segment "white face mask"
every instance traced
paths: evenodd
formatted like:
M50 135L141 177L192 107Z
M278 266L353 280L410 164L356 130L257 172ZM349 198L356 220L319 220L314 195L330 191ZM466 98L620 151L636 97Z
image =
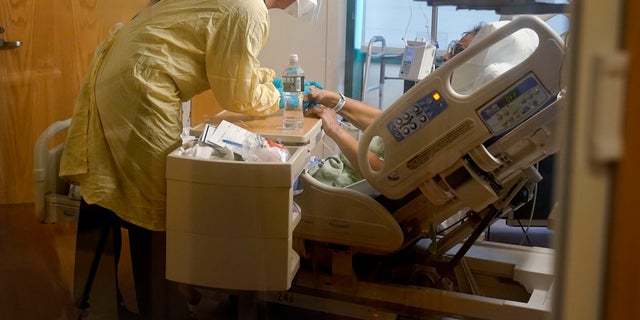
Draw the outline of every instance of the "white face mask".
M319 12L319 8L322 0L297 0L283 10L290 15L301 20L308 21L315 25Z

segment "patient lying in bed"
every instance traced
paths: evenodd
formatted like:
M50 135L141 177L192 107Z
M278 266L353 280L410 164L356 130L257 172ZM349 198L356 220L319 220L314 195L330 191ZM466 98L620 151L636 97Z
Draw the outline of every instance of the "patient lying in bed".
M383 111L375 107L357 100L347 98L338 93L312 87L306 98L318 104L306 111L305 115L320 118L323 123L323 128L326 135L334 140L340 149L340 154L316 161L308 171L313 177L322 182L335 187L346 187L363 179L358 166L357 156L358 140L338 119L338 114L359 130L365 130ZM511 68L521 62L533 52L537 46L537 37L533 31L524 29L519 31L499 42L485 51L458 67L452 78L452 86L458 93L467 94L472 92ZM372 169L377 170L382 166L384 147L381 141L374 138L369 147L369 160ZM494 31L508 23L508 21L501 21L487 24L477 33L470 45L470 47ZM451 59L449 63L454 63L455 59Z
M546 147L549 136L540 136L541 140L530 139L534 133L548 132L553 125L553 109L543 107L559 92L561 85L558 77L564 54L562 43L541 20L519 18L520 23L501 22L487 25L479 32L471 46L430 75L401 97L385 111L327 90L312 89L306 97L317 105L305 114L321 119L324 132L340 148L340 154L324 159L300 177L300 187L293 200L302 208L302 221L295 229L296 236L302 239L346 246L353 252L388 254L410 246L429 236L438 247L428 254L436 260L464 239L466 245L473 243L484 229L508 210L523 203L540 177L530 163L554 151L553 143ZM487 110L496 111L497 101L502 103L507 96L515 102L505 106L540 112L519 123L504 124L498 128L486 125L486 121L501 120L496 116L488 119L479 113ZM375 192L394 199L397 211L385 199L350 185L355 182L357 186L368 183ZM363 133L354 135L351 129L340 124L338 114ZM540 94L540 101L524 93ZM443 226L454 222L456 227ZM488 38L474 42L490 33Z

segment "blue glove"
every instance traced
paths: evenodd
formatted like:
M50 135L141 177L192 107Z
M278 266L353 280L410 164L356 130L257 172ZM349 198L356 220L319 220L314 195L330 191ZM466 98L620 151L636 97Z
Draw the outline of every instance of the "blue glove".
M305 81L304 86L304 95L306 96L310 91L310 86L314 86L318 88L319 89L324 89L323 85L315 81ZM306 110L316 105L316 101L306 101L305 103L304 101L303 109Z
M284 101L283 82L281 78L275 78L272 83L278 89L281 98L279 104L280 109L284 108ZM315 81L305 81L304 86L304 95L306 96L310 91L310 86L314 86L320 89L325 88L321 84ZM303 107L305 110L315 105L315 102L309 101L305 101Z
M281 78L275 78L272 83L278 90L280 94L280 97L279 108L282 109L284 108L284 97L283 86L283 82Z

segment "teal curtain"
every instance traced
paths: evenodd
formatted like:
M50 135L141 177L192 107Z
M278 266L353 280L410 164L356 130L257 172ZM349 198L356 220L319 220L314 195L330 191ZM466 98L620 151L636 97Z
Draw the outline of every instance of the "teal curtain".
M355 0L353 1L347 1L347 20L346 51L345 78L344 86L345 90L344 94L350 98L361 100L361 91L363 68L366 56L361 50L363 21L363 12L364 0Z

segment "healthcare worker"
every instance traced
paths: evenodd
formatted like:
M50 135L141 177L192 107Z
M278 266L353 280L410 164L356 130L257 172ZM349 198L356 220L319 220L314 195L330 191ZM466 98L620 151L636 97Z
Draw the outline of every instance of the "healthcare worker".
M308 16L317 10L317 1L271 0L161 0L151 4L126 24L116 27L97 49L79 92L60 165L60 176L80 186L82 198L76 250L94 251L98 243L96 236L104 226L114 226L114 232L121 222L128 228L137 301L140 319L178 319L182 317L167 314L167 284L165 277L165 204L166 200L165 167L166 156L181 145L182 120L181 103L210 88L216 99L224 109L245 114L260 116L275 112L279 108L280 93L272 83L276 76L274 70L261 67L258 56L269 34L269 9L278 8L296 16Z

